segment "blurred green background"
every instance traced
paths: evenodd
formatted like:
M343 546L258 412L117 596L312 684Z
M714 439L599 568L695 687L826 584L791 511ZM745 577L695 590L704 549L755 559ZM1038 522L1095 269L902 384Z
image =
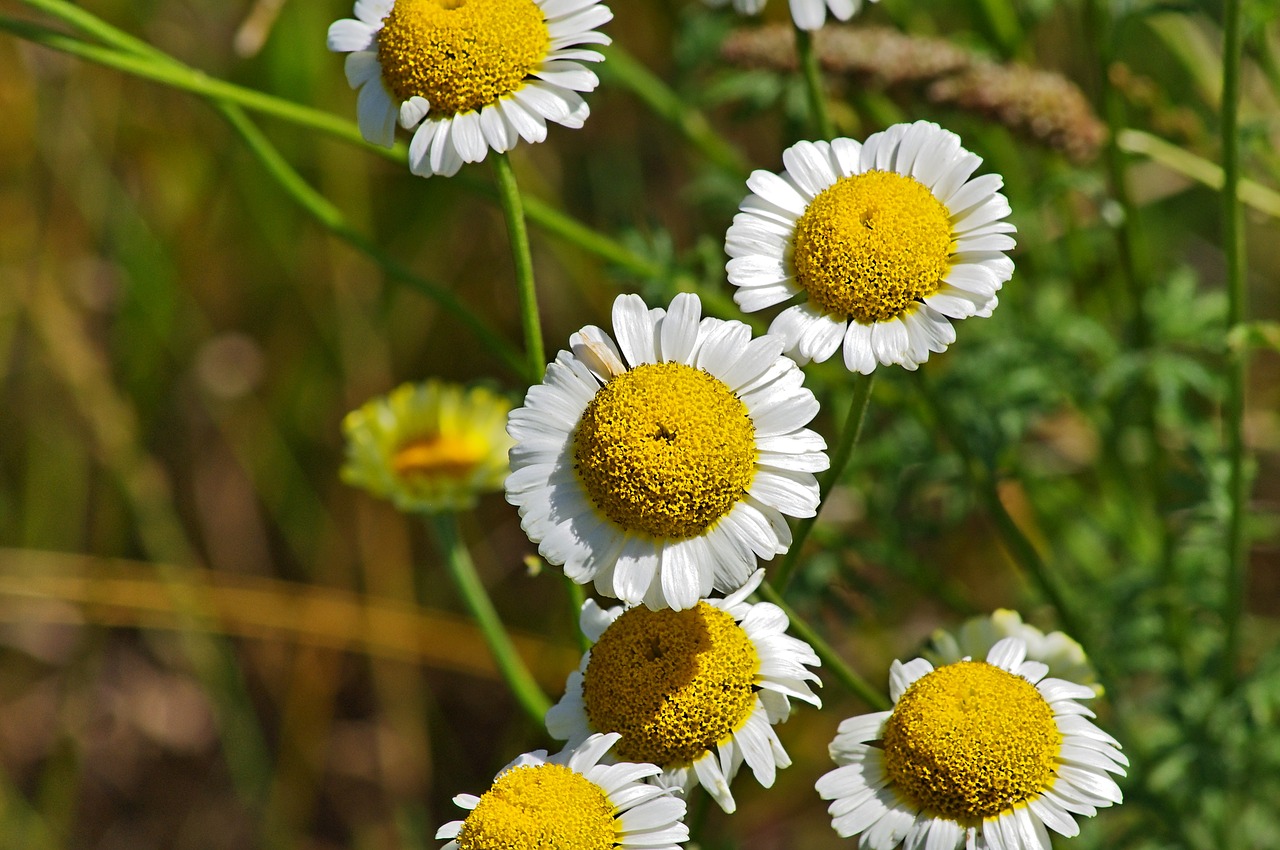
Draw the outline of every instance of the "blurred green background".
M430 848L457 792L478 793L515 754L555 744L518 712L417 523L338 481L343 413L409 379L484 380L520 398L526 388L458 323L296 206L209 105L194 96L60 54L6 33L0 43L0 846L28 848ZM1047 563L1110 689L1096 709L1134 761L1124 805L1087 824L1077 847L1280 847L1280 536L1280 332L1261 324L1254 334L1244 434L1253 458L1249 570L1240 659L1226 657L1225 447L1221 410L1227 352L1220 196L1215 192L1221 57L1218 3L883 0L853 23L945 40L970 55L1057 72L1081 88L1080 112L1066 122L1061 92L1013 76L1006 91L970 82L991 104L946 95L928 67L913 82L888 79L935 50L891 55L878 70L829 54L834 115L842 133L861 138L897 120L932 119L955 131L1005 179L1019 238L1016 273L992 319L959 323L957 344L915 374L881 369L861 446L809 542L790 601L875 686L934 629L1003 605L1047 629L1064 625L1009 557L985 492L993 493ZM721 246L746 174L714 164L604 66L583 131L552 127L547 142L511 154L523 190L618 240L635 262L607 262L534 226L532 237L546 339L553 352L582 324L606 324L615 293L638 290L656 305L693 286L713 313L734 319ZM503 218L482 192L490 170L469 165L462 180L420 179L359 147L265 116L258 124L300 174L391 258L448 290L520 346L519 322ZM83 8L208 74L353 119L355 98L324 41L329 22L352 13L342 2L94 2ZM780 171L782 148L807 134L805 92L792 71L719 57L734 16L671 0L615 4L609 34L722 133L747 167ZM769 791L740 776L734 816L691 803L704 848L841 847L813 790L838 720L868 709L828 680L821 713L802 706L780 733L795 762ZM1251 319L1279 320L1280 37L1274 0L1247 2L1242 120ZM514 510L495 494L462 522L484 578L543 686L555 699L578 658L573 613L555 569L538 571ZM830 440L845 410L849 376L832 363L808 369L824 409L816 425ZM1024 130L1061 125L1082 147L1069 158ZM47 22L23 3L6 2L3 17ZM786 3L772 0L765 18L786 21Z

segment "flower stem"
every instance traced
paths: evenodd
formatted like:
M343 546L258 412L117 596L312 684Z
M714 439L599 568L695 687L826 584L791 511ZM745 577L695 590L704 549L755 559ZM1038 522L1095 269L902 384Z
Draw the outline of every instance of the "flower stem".
M328 135L400 165L406 163L409 149L403 140L388 148L366 143L355 123L321 110L214 78L191 68L61 0L23 0L37 8L85 30L118 48L105 47L32 23L0 15L0 30L40 45L144 79L216 101L231 104ZM640 277L661 277L666 269L534 197L523 198L527 220L587 252ZM481 195L496 199L498 194L488 182L474 180L461 173L452 180Z
M808 95L813 125L821 139L829 140L835 138L835 129L828 109L817 52L814 46L813 34L797 26L794 28L797 56Z
M458 299L454 293L439 284L421 277L393 258L366 236L353 228L339 210L305 181L238 106L215 101L214 106L239 135L249 149L284 192L323 226L377 263L391 279L396 280L430 299L465 325L482 345L484 349L517 375L523 375L525 370L520 353L505 339Z
M830 670L840 684L875 710L884 710L891 707L886 697L870 685L848 665L843 661L835 650L805 621L790 608L776 589L765 583L757 591L761 597L782 609L790 621L791 629L802 639L811 645L826 669Z
M536 725L541 726L546 712L551 704L518 654L477 573L469 552L459 533L456 517L453 513L434 513L427 516L435 540L453 581L465 604L481 631L503 678L522 707Z
M1240 629L1248 578L1248 549L1245 530L1249 493L1243 425L1248 364L1248 346L1242 346L1229 357L1225 409L1229 462L1229 490L1227 600L1225 616L1224 660L1219 666L1224 690L1234 685L1240 640ZM1227 333L1243 325L1247 313L1246 258L1242 210L1239 195L1240 182L1239 141L1238 131L1242 42L1240 0L1224 0L1224 29L1221 137L1223 180L1223 235L1228 295Z
M380 265L389 276L431 299L466 325L489 352L518 374L523 370L520 361L511 345L470 310L449 290L417 275L384 252L371 240L351 227L340 210L309 185L284 158L237 103L216 97L209 97L211 105L230 124L272 178L300 207L333 233ZM76 7L57 0L23 0L29 5L47 13L121 51L178 69L185 67L167 54ZM84 46L98 51L102 49L79 42Z
M819 481L821 501L814 516L802 519L797 524L791 545L770 582L779 592L785 592L792 578L804 544L811 531L824 504L846 469L854 448L859 438L874 383L874 374L868 375L859 375L854 378L849 411L840 434L839 440L831 454L831 464Z
M946 436L961 459L977 495L986 509L1008 554L1054 609L1065 631L1082 646L1099 671L1099 678L1105 686L1107 660L1098 653L1091 651L1092 632L1088 632L1050 574L1049 568L1035 546L1004 507L993 471L973 453L964 439L962 431L951 419L948 410L921 374L915 383L935 422L935 432Z
M717 134L703 114L692 107L662 80L616 43L605 49L606 61L600 65L600 73L607 81L629 90L657 115L670 123L712 163L723 170L736 176L744 176L748 169L741 153Z
M507 226L513 259L519 303L525 341L527 371L526 378L531 384L540 381L545 370L546 362L530 246L522 199L510 161L506 154L494 154L493 163L500 204Z

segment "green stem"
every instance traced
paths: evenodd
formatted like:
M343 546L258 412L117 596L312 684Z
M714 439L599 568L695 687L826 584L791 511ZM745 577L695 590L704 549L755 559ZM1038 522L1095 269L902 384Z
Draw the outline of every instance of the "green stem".
M1034 545L1004 507L993 470L975 456L964 439L962 430L952 421L946 408L922 374L914 383L935 421L935 433L945 434L962 461L977 494L991 519L1008 554L1030 579L1041 595L1054 608L1065 631L1082 645L1099 671L1100 680L1105 679L1103 672L1108 660L1091 651L1092 633L1085 630L1084 625L1051 576L1049 568Z
M510 344L461 303L450 291L415 274L385 253L368 238L351 227L337 207L313 189L284 158L237 104L218 98L210 98L211 104L228 122L275 181L302 208L326 228L368 256L384 269L390 277L403 283L434 301L468 327L482 344L508 367L520 374L522 365ZM53 16L115 48L178 68L182 65L167 54L79 9L56 0L23 0L29 5Z
M0 29L24 39L113 69L210 99L238 105L247 109L326 134L400 165L407 161L408 147L403 141L387 148L366 143L355 123L332 114L268 94L209 77L146 45L147 55L141 56L89 43L77 38L36 24L0 16ZM524 204L527 219L550 233L637 276L661 277L665 269L547 204L532 197L525 197ZM490 184L458 174L452 179L472 191L496 200L497 193ZM56 0L26 0L42 9L69 20L66 10L76 8ZM94 34L113 29L98 20ZM118 42L124 39L143 44L116 30ZM82 12L76 19L93 19Z
M1246 258L1242 210L1240 199L1239 107L1242 41L1240 0L1224 0L1224 31L1221 133L1223 179L1223 235L1228 295L1227 333L1243 325L1247 313ZM1246 449L1243 432L1249 347L1243 346L1229 359L1225 413L1229 460L1228 579L1223 662L1220 671L1224 689L1233 687L1239 651L1240 633L1248 575L1248 548L1245 533L1245 522L1248 506L1249 484L1246 472Z
M25 5L34 8L66 23L80 31L90 35L108 45L127 52L169 61L168 55L144 41L137 38L111 25L79 7L60 0L21 0Z
M506 154L493 155L493 165L500 203L507 226L511 247L526 350L526 378L531 384L541 381L547 362L545 356L531 252L522 199L510 161Z
M353 228L338 209L305 181L238 106L214 102L215 107L239 135L249 149L280 187L301 207L327 229L366 255L380 266L388 276L429 298L467 327L487 351L498 359L515 374L523 376L526 369L520 354L512 345L468 308L449 290L418 275L390 256L370 239Z
M820 503L814 516L802 519L797 524L791 545L770 582L779 592L785 592L792 578L801 554L801 550L830 494L844 473L860 435L874 384L874 374L868 375L859 375L854 378L850 406L837 444L831 454L831 464L819 481L820 493Z
M1100 79L1103 113L1109 132L1104 154L1111 191L1123 217L1116 233L1121 269L1129 295L1133 338L1139 348L1146 348L1149 342L1149 331L1142 317L1145 283L1142 269L1147 267L1145 245L1139 225L1139 210L1130 193L1127 176L1127 155L1121 148L1118 141L1126 126L1125 108L1122 94L1110 82L1110 68L1114 58L1115 33L1109 5L1105 0L1089 0L1086 6L1086 24L1097 52L1096 60Z
M875 710L885 710L891 707L887 698L869 684L841 659L834 649L805 621L788 606L778 591L766 583L761 585L757 592L761 597L782 609L790 621L790 628L802 639L809 643L821 660L825 668L829 670L840 684Z
M794 27L795 39L798 60L807 91L814 128L821 139L829 140L835 138L836 132L828 108L818 56L814 44L813 34L798 27Z
M615 43L604 50L606 61L600 65L600 76L607 82L629 90L659 117L669 122L698 150L711 162L721 169L736 176L745 176L748 167L741 153L718 135L702 113L691 107L659 77Z
M503 678L522 707L536 725L541 726L551 704L518 654L477 573L469 552L459 533L456 517L453 513L435 513L426 515L438 547L453 581L465 604L481 631Z
M161 61L89 43L57 31L10 18L0 16L0 29L30 41L136 76L209 98L225 101L330 135L401 164L407 160L407 145L401 142L390 149L370 144L363 139L356 124L332 114L265 93L223 81L181 64L176 60Z

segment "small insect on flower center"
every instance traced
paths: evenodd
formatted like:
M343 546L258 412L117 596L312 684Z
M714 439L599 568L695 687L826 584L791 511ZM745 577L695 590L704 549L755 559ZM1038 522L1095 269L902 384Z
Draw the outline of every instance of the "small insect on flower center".
M756 458L755 431L746 406L724 383L704 371L681 363L644 364L615 377L597 392L582 415L574 441L575 468L595 506L611 520L626 529L665 539L682 539L700 535L744 497L754 476Z
M900 697L886 725L883 738L885 770L897 788L913 805L968 826L1031 801L1054 782L1054 767L1063 740L1050 707L1032 683L986 662L962 661L939 668L918 680Z
M696 607L679 611L632 607L611 624L592 649L583 684L583 698L590 725L596 731L621 733L615 752L622 759L668 767L687 765L730 736L745 723L756 701L755 679L761 663L753 643L731 615L702 601Z
M534 0L396 0L377 37L377 57L387 87L399 102L419 95L429 102L431 116L448 117L488 105L522 87L527 77L548 54L550 37L543 13Z
M796 224L793 257L796 279L822 311L865 324L886 321L912 309L914 303L937 291L949 266L953 240L948 210L927 187L908 175L876 170L841 178L814 198Z
M499 777L466 818L456 839L460 850L496 850L500 848L556 848L560 850L605 850L617 844L617 826L614 816L614 807L603 790L585 777L562 765L543 764L515 767Z
M484 447L475 441L444 434L437 434L413 439L400 445L392 455L391 466L397 477L404 479L439 478L461 479L467 477L485 458Z

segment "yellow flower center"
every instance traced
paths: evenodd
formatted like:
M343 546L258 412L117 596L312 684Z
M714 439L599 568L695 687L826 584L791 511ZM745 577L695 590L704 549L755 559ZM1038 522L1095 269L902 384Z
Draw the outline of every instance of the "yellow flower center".
M532 850L536 848L554 848L558 850L605 850L617 844L617 829L613 805L600 787L567 767L555 764L518 766L499 777L466 818L456 840L461 850Z
M419 95L429 102L432 115L450 116L481 108L522 87L527 77L548 54L550 37L541 8L532 0L396 0L377 37L377 56L385 83L399 102Z
M1050 707L1032 683L986 662L962 661L939 668L918 680L901 696L885 726L883 741L885 768L895 787L914 805L968 826L1026 803L1052 784L1062 738Z
M953 246L949 212L928 188L910 176L876 170L842 178L820 193L809 205L796 224L793 258L796 280L823 311L865 324L889 320L911 309L915 302L938 291L948 268Z
M622 734L615 751L621 759L670 767L690 764L744 725L756 701L755 679L761 663L751 640L729 613L700 602L696 607L677 612L636 607L628 610L611 625L592 649L583 684L583 699L592 730Z
M582 415L574 441L575 469L597 508L619 526L667 540L699 536L744 497L753 478L757 453L754 427L745 404L723 383L706 372L680 363L643 364L614 378L597 392Z
M464 479L475 469L485 457L484 447L476 442L455 435L437 434L411 440L398 447L391 459L391 466L397 477L404 479L437 478Z

